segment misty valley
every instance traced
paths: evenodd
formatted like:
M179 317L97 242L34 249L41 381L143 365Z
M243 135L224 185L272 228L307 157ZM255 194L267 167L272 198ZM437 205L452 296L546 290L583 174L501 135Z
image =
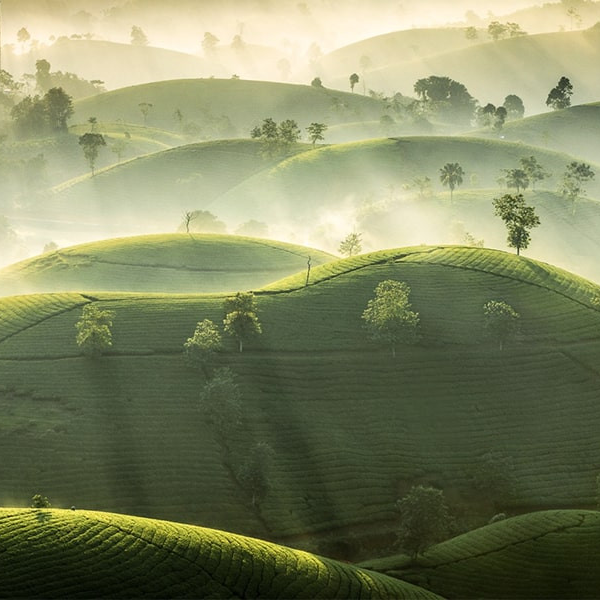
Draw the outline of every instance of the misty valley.
M600 79L600 0L482 2L318 0L173 0L4 0L0 8L0 598L224 598L591 599L600 597L600 437Z

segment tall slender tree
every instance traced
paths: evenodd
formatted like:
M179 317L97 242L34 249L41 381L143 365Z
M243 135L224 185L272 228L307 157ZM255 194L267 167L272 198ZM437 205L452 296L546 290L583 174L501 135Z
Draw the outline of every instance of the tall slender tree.
M443 168L440 169L440 180L443 185L449 187L450 191L450 200L452 205L454 189L462 184L465 173L459 163L446 163Z

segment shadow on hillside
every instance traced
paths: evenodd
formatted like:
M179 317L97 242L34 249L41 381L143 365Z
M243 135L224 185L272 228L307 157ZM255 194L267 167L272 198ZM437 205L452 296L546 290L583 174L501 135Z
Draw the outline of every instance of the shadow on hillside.
M101 357L95 361L90 361L88 368L90 383L94 386L98 403L102 402L104 406L98 408L99 418L95 425L95 434L100 441L101 454L98 458L98 466L102 473L104 482L109 486L110 492L108 496L113 499L114 508L133 514L140 514L140 507L147 507L151 502L146 489L143 471L138 467L145 450L137 444L139 431L144 426L135 418L131 400L121 388L120 382L123 374L119 372L117 363L110 357Z

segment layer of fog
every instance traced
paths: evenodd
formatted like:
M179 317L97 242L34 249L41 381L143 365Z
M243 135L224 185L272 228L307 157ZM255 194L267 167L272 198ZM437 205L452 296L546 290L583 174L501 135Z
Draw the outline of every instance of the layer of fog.
M132 26L141 28L151 46L188 53L201 60L184 68L173 68L171 77L228 77L235 74L243 77L308 83L315 72L310 66L323 55L351 43L385 33L419 27L460 26L473 25L484 28L492 19L509 20L511 11L536 5L529 0L515 0L500 3L491 1L474 4L469 0L450 3L439 0L397 2L390 0L378 0L377 5L356 0L309 0L303 3L292 0L242 2L231 0L221 2L181 0L167 3L139 1L99 3L74 0L57 5L52 3L5 0L3 4L3 20L4 66L16 76L33 72L36 60L53 53L51 46L61 38L85 38L130 44ZM153 81L152 68L132 61L122 66L135 71L119 77L106 71L102 62L90 59L78 74L90 79L102 79L110 89L126 84ZM54 52L54 69L70 71L69 60ZM218 40L213 49L208 49L203 42L207 31ZM26 29L31 38L19 41L18 31ZM532 32L545 30L543 22L538 19ZM161 59L157 56L153 66L159 72ZM556 22L548 27L556 30ZM168 72L159 75L168 79Z

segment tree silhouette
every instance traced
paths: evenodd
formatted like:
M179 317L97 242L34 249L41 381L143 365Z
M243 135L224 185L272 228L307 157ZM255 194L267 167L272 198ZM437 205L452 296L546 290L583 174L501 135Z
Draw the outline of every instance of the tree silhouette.
M440 169L440 180L443 185L449 187L450 191L450 199L451 205L453 200L453 193L454 189L462 184L465 173L459 163L446 163L443 168Z

